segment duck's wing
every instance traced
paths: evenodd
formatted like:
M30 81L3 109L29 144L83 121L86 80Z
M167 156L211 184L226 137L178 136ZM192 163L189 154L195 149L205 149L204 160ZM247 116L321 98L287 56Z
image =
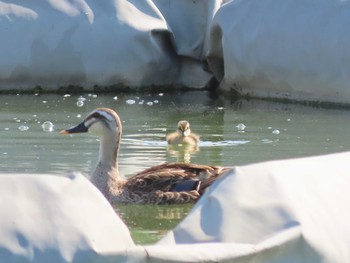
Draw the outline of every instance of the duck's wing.
M189 198L193 201L197 200L207 187L211 185L227 168L222 167L182 163L167 163L161 165L155 166L145 170L128 179L126 186L130 192L137 193L152 193L161 196L166 202L170 203L172 199L177 199L178 203L181 203L181 199L184 199L183 202L190 201Z

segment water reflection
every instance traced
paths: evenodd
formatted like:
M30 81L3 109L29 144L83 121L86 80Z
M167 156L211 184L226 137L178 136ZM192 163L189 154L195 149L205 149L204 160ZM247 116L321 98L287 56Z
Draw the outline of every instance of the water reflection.
M169 229L173 229L189 212L193 205L191 204L187 204L183 205L173 205L169 206L165 205L115 205L114 207L117 212L125 223L131 228L131 234L136 243L141 244L147 244L154 243L160 239Z
M195 153L199 151L199 146L195 145L184 144L180 144L178 145L168 145L167 147L167 151L169 155L175 159L175 161L180 162L190 163L191 161L191 155L197 154Z

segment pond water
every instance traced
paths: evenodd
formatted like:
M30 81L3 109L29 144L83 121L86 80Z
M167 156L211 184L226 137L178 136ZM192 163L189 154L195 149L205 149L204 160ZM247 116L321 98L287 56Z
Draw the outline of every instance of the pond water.
M98 139L88 134L82 134L71 136L60 136L58 132L82 121L85 116L97 107L110 107L117 111L123 123L123 132L120 156L120 174L127 176L154 165L170 161L180 161L227 166L243 165L268 160L323 154L350 150L350 141L347 137L350 129L350 111L345 109L325 109L292 104L285 104L254 100L232 100L222 97L216 97L206 91L190 91L192 92L153 93L122 93L99 95L94 94L64 95L0 95L0 168L1 172L20 173L50 173L64 175L74 171L80 171L88 177L93 170L97 160L98 150ZM191 209L192 205L156 206L116 205L115 209L129 227L136 243L151 243L156 241L168 230L174 227ZM176 130L177 121L187 119L190 123L193 131L201 135L202 140L198 149L187 149L183 147L168 147L165 142L166 133Z

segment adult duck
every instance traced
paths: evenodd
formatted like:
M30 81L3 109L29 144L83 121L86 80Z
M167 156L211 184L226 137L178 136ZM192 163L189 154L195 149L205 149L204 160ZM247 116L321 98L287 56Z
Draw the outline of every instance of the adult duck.
M59 132L62 134L69 134L89 132L100 137L99 161L91 179L92 183L96 186L111 203L120 202L118 203L171 204L195 202L215 180L227 170L226 168L214 166L180 163L167 163L152 167L136 174L128 178L123 178L119 175L118 166L118 157L122 132L122 125L119 116L114 110L107 108L98 108L93 111L79 124L73 127Z
M190 126L189 122L185 120L182 120L178 122L177 129L176 131L171 133L167 135L166 139L168 144L173 145L184 144L196 146L198 145L200 138L197 134L191 132Z

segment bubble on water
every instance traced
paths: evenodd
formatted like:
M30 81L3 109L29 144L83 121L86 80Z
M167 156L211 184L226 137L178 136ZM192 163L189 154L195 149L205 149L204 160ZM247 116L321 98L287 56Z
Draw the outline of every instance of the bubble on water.
M280 134L280 131L277 129L275 129L271 132L276 135Z
M144 101L145 100L141 100L139 103L139 105L143 105Z
M286 120L289 122L292 120L289 118Z
M153 102L149 101L151 102L147 102L148 107L149 106L152 106L153 104Z
M20 119L16 119L16 122L19 123L22 121Z
M114 95L113 100L118 100L118 98L119 97L115 96Z
M99 96L95 94L94 95L93 93L92 98L97 98Z
M45 100L43 100L42 103L45 104L48 102Z
M65 94L63 97L65 98L70 97L72 96L69 94Z
M49 121L44 121L46 122L42 123L41 128L42 126L43 131L47 132L51 132L54 131L54 125L53 123Z
M162 96L164 95L164 93L160 93L157 95Z
M160 102L157 100L152 101L156 104Z
M81 118L83 116L81 114L77 114L77 118Z
M17 128L21 131L25 131L29 130L29 127L24 125L22 125Z
M78 99L78 101L83 101L83 102L87 99L85 97L81 96L79 96Z
M225 108L223 107L217 107L218 110L223 110Z
M79 99L76 103L77 106L79 107L83 107L84 105L84 101L80 100Z
M9 127L5 127L4 130L7 131L11 129Z
M235 127L240 131L244 131L246 127L246 125L242 123L240 123Z
M130 105L135 104L135 100L129 99L125 102Z

